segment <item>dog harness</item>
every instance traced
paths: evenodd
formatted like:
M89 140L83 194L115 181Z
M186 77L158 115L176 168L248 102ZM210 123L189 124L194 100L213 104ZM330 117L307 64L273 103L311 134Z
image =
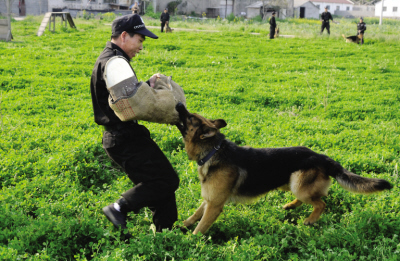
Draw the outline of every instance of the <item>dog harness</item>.
M213 150L212 150L202 159L198 161L197 160L197 164L200 166L202 166L210 159L211 159L212 155L213 157L214 155L221 147L222 143L224 140L222 140L215 146L214 146Z

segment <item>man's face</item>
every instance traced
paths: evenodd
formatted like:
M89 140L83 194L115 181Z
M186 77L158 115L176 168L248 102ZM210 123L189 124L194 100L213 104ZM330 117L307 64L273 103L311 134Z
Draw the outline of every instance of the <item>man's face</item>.
M132 38L127 32L123 32L121 35L122 39L121 40L121 48L129 57L131 59L136 56L136 54L140 52L143 48L143 42L145 41L145 37L139 34L135 34Z
M360 19L360 23L364 22L363 21L363 19Z
M327 10L329 9L325 8L325 12L329 11Z
M164 10L164 13L167 13L167 10Z

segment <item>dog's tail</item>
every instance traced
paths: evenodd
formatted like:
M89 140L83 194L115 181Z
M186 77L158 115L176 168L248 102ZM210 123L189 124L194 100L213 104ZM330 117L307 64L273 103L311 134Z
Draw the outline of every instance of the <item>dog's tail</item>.
M343 34L342 33L342 37L346 40L347 40L346 36Z
M370 178L362 177L347 170L343 168L340 164L329 158L331 165L327 174L335 178L338 182L340 186L349 191L355 193L360 193L367 194L391 189L392 185L387 181L383 179ZM332 163L334 164L332 167Z

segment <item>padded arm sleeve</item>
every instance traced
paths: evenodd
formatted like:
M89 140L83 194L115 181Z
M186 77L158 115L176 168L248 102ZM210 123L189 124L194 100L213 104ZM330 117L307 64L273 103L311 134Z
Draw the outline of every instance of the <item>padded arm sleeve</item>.
M153 88L146 83L141 82L135 83L123 81L111 88L109 99L109 105L121 121L140 120L159 123L171 124L175 124L179 122L179 115L175 108L176 104L179 102L186 104L186 100L182 88L169 77L162 75L157 79Z

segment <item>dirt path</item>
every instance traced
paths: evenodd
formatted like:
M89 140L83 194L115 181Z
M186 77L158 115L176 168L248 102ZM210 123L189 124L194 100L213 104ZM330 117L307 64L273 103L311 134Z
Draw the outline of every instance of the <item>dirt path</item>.
M221 32L217 30L202 30L196 29L180 28L176 28L170 27L176 31L188 31L205 32ZM158 26L146 26L146 28L152 28L159 29L162 27Z
M214 30L201 30L197 29L181 28L176 28L170 27L175 31L189 31L198 32L202 32L217 33L222 31ZM280 37L285 38L293 38L296 36L292 35L280 35ZM146 26L146 28L157 29L161 30L160 26ZM259 33L251 33L249 34L258 35L262 35ZM110 25L111 27L111 24L107 24L105 25Z

